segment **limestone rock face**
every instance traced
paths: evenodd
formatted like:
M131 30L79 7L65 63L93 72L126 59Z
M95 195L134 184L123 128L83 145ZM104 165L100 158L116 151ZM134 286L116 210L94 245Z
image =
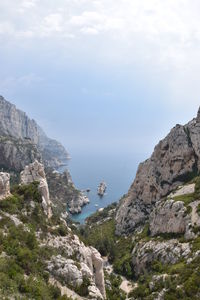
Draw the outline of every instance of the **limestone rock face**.
M137 244L133 250L132 255L132 261L134 269L136 276L137 276L143 273L150 268L153 262L158 261L162 263L163 264L174 264L180 260L180 258L187 258L191 252L190 249L190 244L188 243L179 243L178 240L174 239L172 240L161 242L157 241L141 242Z
M37 125L35 121L34 120L30 120L25 113L17 109L16 109L15 105L13 105L7 101L1 96L0 97L0 135L3 136L10 136L23 139L24 137L29 138L36 144L38 143L38 134Z
M3 169L7 170L11 170L19 172L24 169L24 167L32 162L36 159L40 161L41 160L41 156L36 146L31 141L27 140L18 139L11 137L0 137L0 165Z
M90 292L93 297L92 299L105 298L105 288L103 266L103 260L99 252L95 248L91 247L86 247L79 239L76 235L71 236L70 234L66 236L62 237L56 237L49 234L47 241L44 241L44 243L51 247L62 250L64 256L55 257L48 263L49 269L57 280L59 281L61 278L65 278L66 282L70 281L71 283L76 285L77 282L81 285L84 276L90 279L90 284L89 288ZM72 261L68 260L73 257ZM62 267L58 266L64 266L62 271ZM77 261L78 263L78 268L77 265Z
M10 196L10 175L7 173L0 172L0 200L1 200L9 196Z
M44 166L36 160L35 162L25 167L24 171L21 172L20 176L21 184L29 184L33 182L38 181L39 183L39 190L41 193L43 202L42 203L44 211L49 218L52 216L51 205L51 203L49 195L49 191L45 173L44 170Z
M43 131L34 120L32 120L22 111L17 109L14 105L7 101L0 95L0 137L6 137L12 139L25 141L25 142L29 141L29 144L32 144L33 148L35 145L40 153L41 153L43 162L44 162L45 166L56 168L61 165L65 164L68 158L68 154L64 147L59 143L55 140L49 139ZM15 147L9 151L16 152L19 148ZM8 150L3 149L2 151L6 151L9 155ZM35 160L38 157L34 157ZM10 148L12 145L10 143ZM29 163L33 161L29 161Z
M181 184L185 182L189 175L200 170L200 116L198 112L198 117L184 126L176 125L167 136L156 146L152 155L149 159L139 165L135 180L124 199L120 203L116 217L116 233L119 234L133 232L137 226L144 223L144 221L149 219L149 215L153 210L156 202L162 199Z
M164 233L185 233L187 227L187 223L188 219L186 212L187 210L183 202L179 201L175 201L171 199L163 203L158 203L153 211L150 216L150 231L152 236L159 235L157 234Z

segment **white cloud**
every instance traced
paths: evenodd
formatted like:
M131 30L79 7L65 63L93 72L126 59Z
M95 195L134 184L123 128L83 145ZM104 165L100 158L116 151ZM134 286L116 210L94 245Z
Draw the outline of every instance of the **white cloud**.
M86 55L96 57L96 61L102 61L106 64L141 65L145 68L150 68L158 72L170 72L166 75L172 94L183 99L187 96L179 96L175 88L193 80L193 76L200 77L200 66L195 64L200 58L200 4L199 0L104 0L62 0L56 1L42 0L16 0L14 6L12 0L8 0L0 2L0 38L5 42L0 46L6 46L6 40L25 46L32 40L31 47L36 47L40 41L45 39L46 45L54 46L56 52L61 48L69 48L75 60L80 58L78 50L84 48ZM188 94L194 86L191 82L188 86Z

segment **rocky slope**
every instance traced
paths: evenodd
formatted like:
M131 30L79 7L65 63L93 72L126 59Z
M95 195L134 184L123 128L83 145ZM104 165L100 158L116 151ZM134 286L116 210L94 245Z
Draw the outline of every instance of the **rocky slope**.
M68 154L63 146L58 142L47 137L43 131L34 120L32 120L22 111L17 109L14 105L7 101L0 95L0 137L9 137L17 139L15 140L29 141L29 145L36 145L39 151L41 152L43 161L46 165L55 168L59 167L61 165L65 164L68 158ZM8 153L5 147L4 152ZM16 155L18 154L16 151Z
M163 199L172 191L199 172L200 170L200 109L197 116L197 117L187 124L183 126L181 125L176 125L171 131L155 148L151 157L140 165L137 172L135 180L124 199L121 202L116 217L116 232L119 234L126 234L134 231L139 226L149 219L150 214L154 209L157 202Z
M36 161L25 167L21 174L21 185L14 188L11 196L9 185L9 174L0 172L0 238L1 242L0 253L0 299L12 299L16 297L20 299L69 299L67 298L61 298L60 295L71 296L73 290L80 299L93 299L99 300L105 298L105 290L103 266L103 261L100 254L95 248L85 246L68 226L65 220L52 214L51 209L52 204L49 196L47 183L43 165Z

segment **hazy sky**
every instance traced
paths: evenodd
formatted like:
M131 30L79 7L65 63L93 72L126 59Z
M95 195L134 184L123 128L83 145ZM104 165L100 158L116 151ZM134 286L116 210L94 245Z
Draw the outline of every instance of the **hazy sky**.
M194 0L14 0L5 0L0 2L0 93L39 122L49 135L62 141L71 153L79 151L129 153L144 153L144 157L151 153L154 145L177 123L184 123L196 115L200 100L200 0Z

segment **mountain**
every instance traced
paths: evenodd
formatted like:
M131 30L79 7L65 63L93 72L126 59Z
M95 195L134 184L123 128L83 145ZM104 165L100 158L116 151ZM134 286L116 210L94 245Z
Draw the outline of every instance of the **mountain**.
M22 140L26 145L29 140L29 144L33 146L37 146L39 151L41 152L42 159L45 165L46 166L54 168L57 168L62 165L65 164L69 156L67 152L63 146L58 142L47 137L43 131L35 121L30 119L25 113L18 109L14 105L7 101L0 95L0 137L9 137L13 139Z
M135 179L126 196L121 200L116 217L116 232L119 234L127 234L135 231L135 229L149 219L149 217L158 202L163 199L179 186L195 176L200 170L200 108L197 117L184 126L180 125L176 125L170 132L155 148L151 157L144 162L140 164Z

